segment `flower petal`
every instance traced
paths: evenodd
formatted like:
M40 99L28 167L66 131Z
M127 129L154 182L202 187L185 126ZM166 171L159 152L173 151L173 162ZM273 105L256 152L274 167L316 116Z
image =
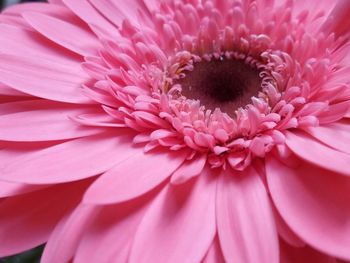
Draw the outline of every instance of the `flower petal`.
M207 158L207 154L201 154L201 155L194 157L194 158L183 163L179 169L175 171L171 178L171 183L174 184L179 184L183 183L192 178L199 175L202 171L206 163Z
M328 256L317 251L309 247L298 248L290 246L282 242L280 243L281 251L281 259L280 263L311 263L315 262L320 263L340 263L335 258Z
M23 16L28 23L35 29L49 39L58 44L74 52L83 56L93 55L97 55L100 45L96 37L92 32L85 29L76 24L69 23L49 16L38 13L32 12L26 12ZM85 41L81 41L82 38Z
M268 186L273 200L281 216L291 229L307 243L316 248L328 254L340 257L349 260L350 258L349 248L350 244L350 212L349 208L350 198L350 180L347 176L342 176L306 163L303 163L300 167L292 168L286 166L272 157L268 158L266 167Z
M61 217L76 205L87 185L87 181L55 186L50 188L35 192L5 199L0 204L0 256L5 256L18 253L46 242L56 224Z
M114 34L118 32L116 27L114 26L99 13L87 0L82 0L78 1L74 0L62 0L62 1L67 7L88 24L91 25L95 25L107 32L111 33L109 34Z
M131 246L136 230L146 211L153 199L154 193L150 197L148 194L134 200L115 205L103 206L99 214L94 219L90 226L86 230L82 238L74 259L75 263L97 262L102 263L107 263L114 262L117 258L119 262L128 262L128 257ZM94 254L90 252L94 250Z
M45 184L66 182L78 180L100 174L108 170L118 163L143 150L134 148L130 144L131 138L124 134L115 132L109 133L82 138L66 142L25 155L17 157L13 157L7 162L0 164L0 175L1 179L20 183L39 184Z
M298 156L304 160L323 168L334 172L339 173L350 176L350 155L338 151L328 147L320 142L315 141L311 136L303 132L296 131L290 132L285 132L286 138L286 143L289 148Z
M292 246L297 247L301 247L305 246L305 242L300 239L289 227L285 222L275 207L275 206L272 205L277 229L279 235L284 241Z
M51 100L74 103L91 103L91 100L84 96L81 91L81 85L89 79L87 75L81 70L79 64L72 66L72 64L63 64L38 58L29 58L11 55L0 54L0 60L6 61L6 63L0 63L0 81L14 89L39 97Z
M81 60L80 56L79 56L48 40L36 31L0 24L0 52L5 54L28 57L37 57L58 62L58 61L65 64L68 63L79 63L78 58ZM22 41L18 41L19 38Z
M220 175L217 194L216 208L218 229L219 237L224 256L227 262L248 263L277 263L279 260L279 253L277 233L269 199L264 186L256 171L249 167L249 170L240 174L227 169Z
M8 182L0 181L0 198L13 196L27 193L35 191L48 187L49 186L43 185L34 185L24 184L12 183Z
M93 217L93 215L100 210L96 207L83 205L79 205L68 217L64 218L57 224L50 237L45 247L45 249L40 262L43 263L57 263L68 262L74 255L78 246L80 239Z
M198 262L204 257L214 238L215 234L215 201L216 181L208 167L194 182L190 182L177 187L167 187L158 195L147 212L137 231L130 254L130 262L162 262L175 263L180 262L187 263ZM147 248L145 250L145 244L147 244Z
M140 11L144 15L142 16L143 20L142 23L144 23L144 20L150 16L150 12L145 5L143 0L129 0L127 4L121 4L117 1L103 0L90 0L91 4L105 16L111 22L118 27L120 27L125 19L132 21L138 21L140 16Z
M3 115L0 115L0 140L15 141L44 141L69 139L87 136L105 132L106 129L95 127L88 127L80 125L68 118L70 117L88 112L93 110L90 108L86 108L82 107L78 108L63 104L53 102L49 103L44 103L49 107L30 111L31 103L37 104L37 101L31 102L19 103L15 103L17 106L22 105L28 105L29 109L21 112Z
M224 256L223 258L222 252L219 241L218 237L215 237L215 238L206 255L202 262L203 263L225 263Z
M350 120L344 120L339 122L333 123L327 125L323 125L316 127L309 127L305 130L315 138L319 140L325 144L340 151L342 151L350 154Z
M188 155L188 151L182 151L168 152L162 149L157 151L147 152L148 153L141 152L120 163L98 178L92 186L88 190L84 198L84 202L98 204L106 204L122 202L135 198L153 189L171 175L183 162Z

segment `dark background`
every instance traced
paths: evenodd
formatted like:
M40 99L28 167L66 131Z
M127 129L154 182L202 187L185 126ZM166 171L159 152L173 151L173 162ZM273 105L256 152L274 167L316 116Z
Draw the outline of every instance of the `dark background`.
M16 3L33 2L44 2L41 0L0 0L0 7L1 9L9 5L16 4Z

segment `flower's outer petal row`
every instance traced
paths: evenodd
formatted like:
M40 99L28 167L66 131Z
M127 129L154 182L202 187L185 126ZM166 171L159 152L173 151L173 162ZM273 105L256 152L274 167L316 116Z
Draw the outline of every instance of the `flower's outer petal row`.
M129 262L167 262L171 263L182 262L200 262L207 252L215 236L216 231L215 212L215 203L216 179L209 167L206 167L201 176L194 180L178 187L166 187L156 198L145 215L136 233L130 254Z
M78 25L69 23L65 21L39 13L31 12L26 12L22 15L28 23L38 32L52 41L82 56L97 55L100 44L95 35L90 31L92 30L85 29ZM81 41L82 38L85 41Z
M33 184L44 184L68 182L79 180L100 174L108 170L118 163L123 161L143 150L133 148L130 144L130 136L120 132L108 132L108 133L81 138L65 142L46 148L28 153L21 156L8 156L0 165L0 179L15 182Z
M348 168L350 161L350 155L336 150L329 147L315 140L311 136L304 132L296 131L292 132L286 131L286 145L298 156L302 159L315 165L323 168L333 172L345 175L350 176L350 172Z
M18 102L9 103L12 105L4 104L0 105L0 140L15 141L26 141L30 142L60 140L78 138L96 134L106 132L106 129L95 127L89 127L80 125L68 118L71 116L73 117L80 114L92 112L101 111L100 109L93 107L74 106L61 103L39 100ZM17 110L17 112L10 113L5 113L4 108L12 108ZM37 108L33 110L32 108Z
M304 163L294 168L286 166L271 156L267 161L266 169L268 185L273 201L282 217L295 233L303 239L308 244L325 253L341 258L350 260L349 250L350 238L350 213L348 206L350 199L350 178Z
M278 231L279 237L285 242L290 245L294 247L303 247L306 245L304 241L299 238L290 228L286 223L279 213L278 211L272 203L272 205L273 211L276 224L276 227ZM264 177L266 178L265 171L264 173Z
M103 206L98 215L93 218L93 221L85 231L82 237L74 258L74 262L79 263L94 262L107 263L114 262L117 258L119 262L128 262L128 258L132 242L134 238L137 229L148 208L158 191L155 191L150 194L144 195L142 197L126 202L115 205ZM146 242L145 246L150 243ZM90 252L94 250L94 254Z
M305 130L307 132L320 141L325 144L340 151L350 154L350 120L345 119L338 122L327 124L329 125L324 125L317 127L309 127Z
M113 167L104 174L100 176L87 192L84 198L85 203L100 204L107 204L124 202L140 196L150 191L160 184L172 174L183 162L188 155L188 151L171 151L169 152L162 149L145 153L142 151L138 154L134 155Z
M205 257L202 262L203 263L225 263L225 260L223 256L218 237L215 237L213 242L208 251Z
M93 26L96 27L104 32L108 32L108 35L112 37L119 34L118 33L117 28L102 16L100 14L87 0L76 1L74 0L62 0L62 1L65 5L67 7L80 18L91 27Z
M247 168L249 169L241 174L231 174L238 173L228 169L221 174L219 181L216 206L217 222L218 231L220 242L226 262L251 263L259 262L264 263L279 263L279 257L278 238L270 202L265 188L260 178L254 168Z
M44 59L48 61L52 61L64 64L69 64L76 65L81 63L81 58L73 53L68 51L64 48L48 40L37 32L30 30L7 25L1 24L0 27L0 52L6 54L10 55L14 55L24 57ZM19 43L18 39L22 39Z
M290 246L283 242L280 242L280 248L281 254L280 259L280 263L309 263L313 262L322 263L339 263L341 262L332 257L321 253L309 247L295 248L297 247Z
M0 181L0 198L7 197L9 197L23 194L36 191L47 187L50 185L31 185L27 184L13 183L2 181Z
M97 10L117 27L119 27L125 20L129 20L133 21L138 22L139 18L142 17L142 24L150 24L150 19L151 15L150 11L145 4L143 0L132 0L128 1L128 4L122 4L118 1L98 0L90 0L90 2Z
M336 4L332 11L329 15L322 28L324 32L329 34L329 33L333 32L339 37L344 35L346 37L349 32L350 22L348 18L350 14L350 9L349 2L346 0L339 0L334 2L336 2Z
M77 205L89 182L84 181L56 186L38 191L1 200L0 205L1 214L0 219L0 237L1 242L0 251L0 256L6 256L21 252L46 242L55 226L62 217Z
M93 103L92 101L84 96L81 91L81 84L88 81L88 76L83 72L78 64L62 64L57 62L36 58L31 58L20 56L0 54L0 59L7 62L4 64L0 64L0 82L2 82L10 87L28 94L51 100L80 104L89 103Z
M52 232L48 241L45 247L44 253L41 258L41 263L57 263L68 262L74 257L82 235L94 217L95 214L99 212L99 208L92 206L86 206L80 204L69 214L65 217L63 217Z

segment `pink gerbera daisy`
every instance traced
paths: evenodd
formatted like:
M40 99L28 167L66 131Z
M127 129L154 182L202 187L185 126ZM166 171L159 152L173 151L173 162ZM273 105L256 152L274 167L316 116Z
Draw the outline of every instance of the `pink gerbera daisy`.
M271 0L52 0L47 3L19 5L6 9L0 17L0 256L12 255L47 242L42 259L43 263L88 262L110 263L119 262L225 262L250 263L339 262L350 259L350 34L350 3L346 0L275 1Z

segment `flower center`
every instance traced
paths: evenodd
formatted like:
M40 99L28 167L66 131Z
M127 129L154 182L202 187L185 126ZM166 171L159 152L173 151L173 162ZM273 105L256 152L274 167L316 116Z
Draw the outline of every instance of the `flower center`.
M222 56L217 59L213 58L193 63L193 70L186 72L184 77L176 82L182 86L182 95L189 99L196 99L200 100L201 104L212 110L218 108L223 112L225 112L231 115L240 107L242 107L251 102L251 97L257 95L261 87L261 79L259 76L259 71L255 68L242 60L227 58Z

